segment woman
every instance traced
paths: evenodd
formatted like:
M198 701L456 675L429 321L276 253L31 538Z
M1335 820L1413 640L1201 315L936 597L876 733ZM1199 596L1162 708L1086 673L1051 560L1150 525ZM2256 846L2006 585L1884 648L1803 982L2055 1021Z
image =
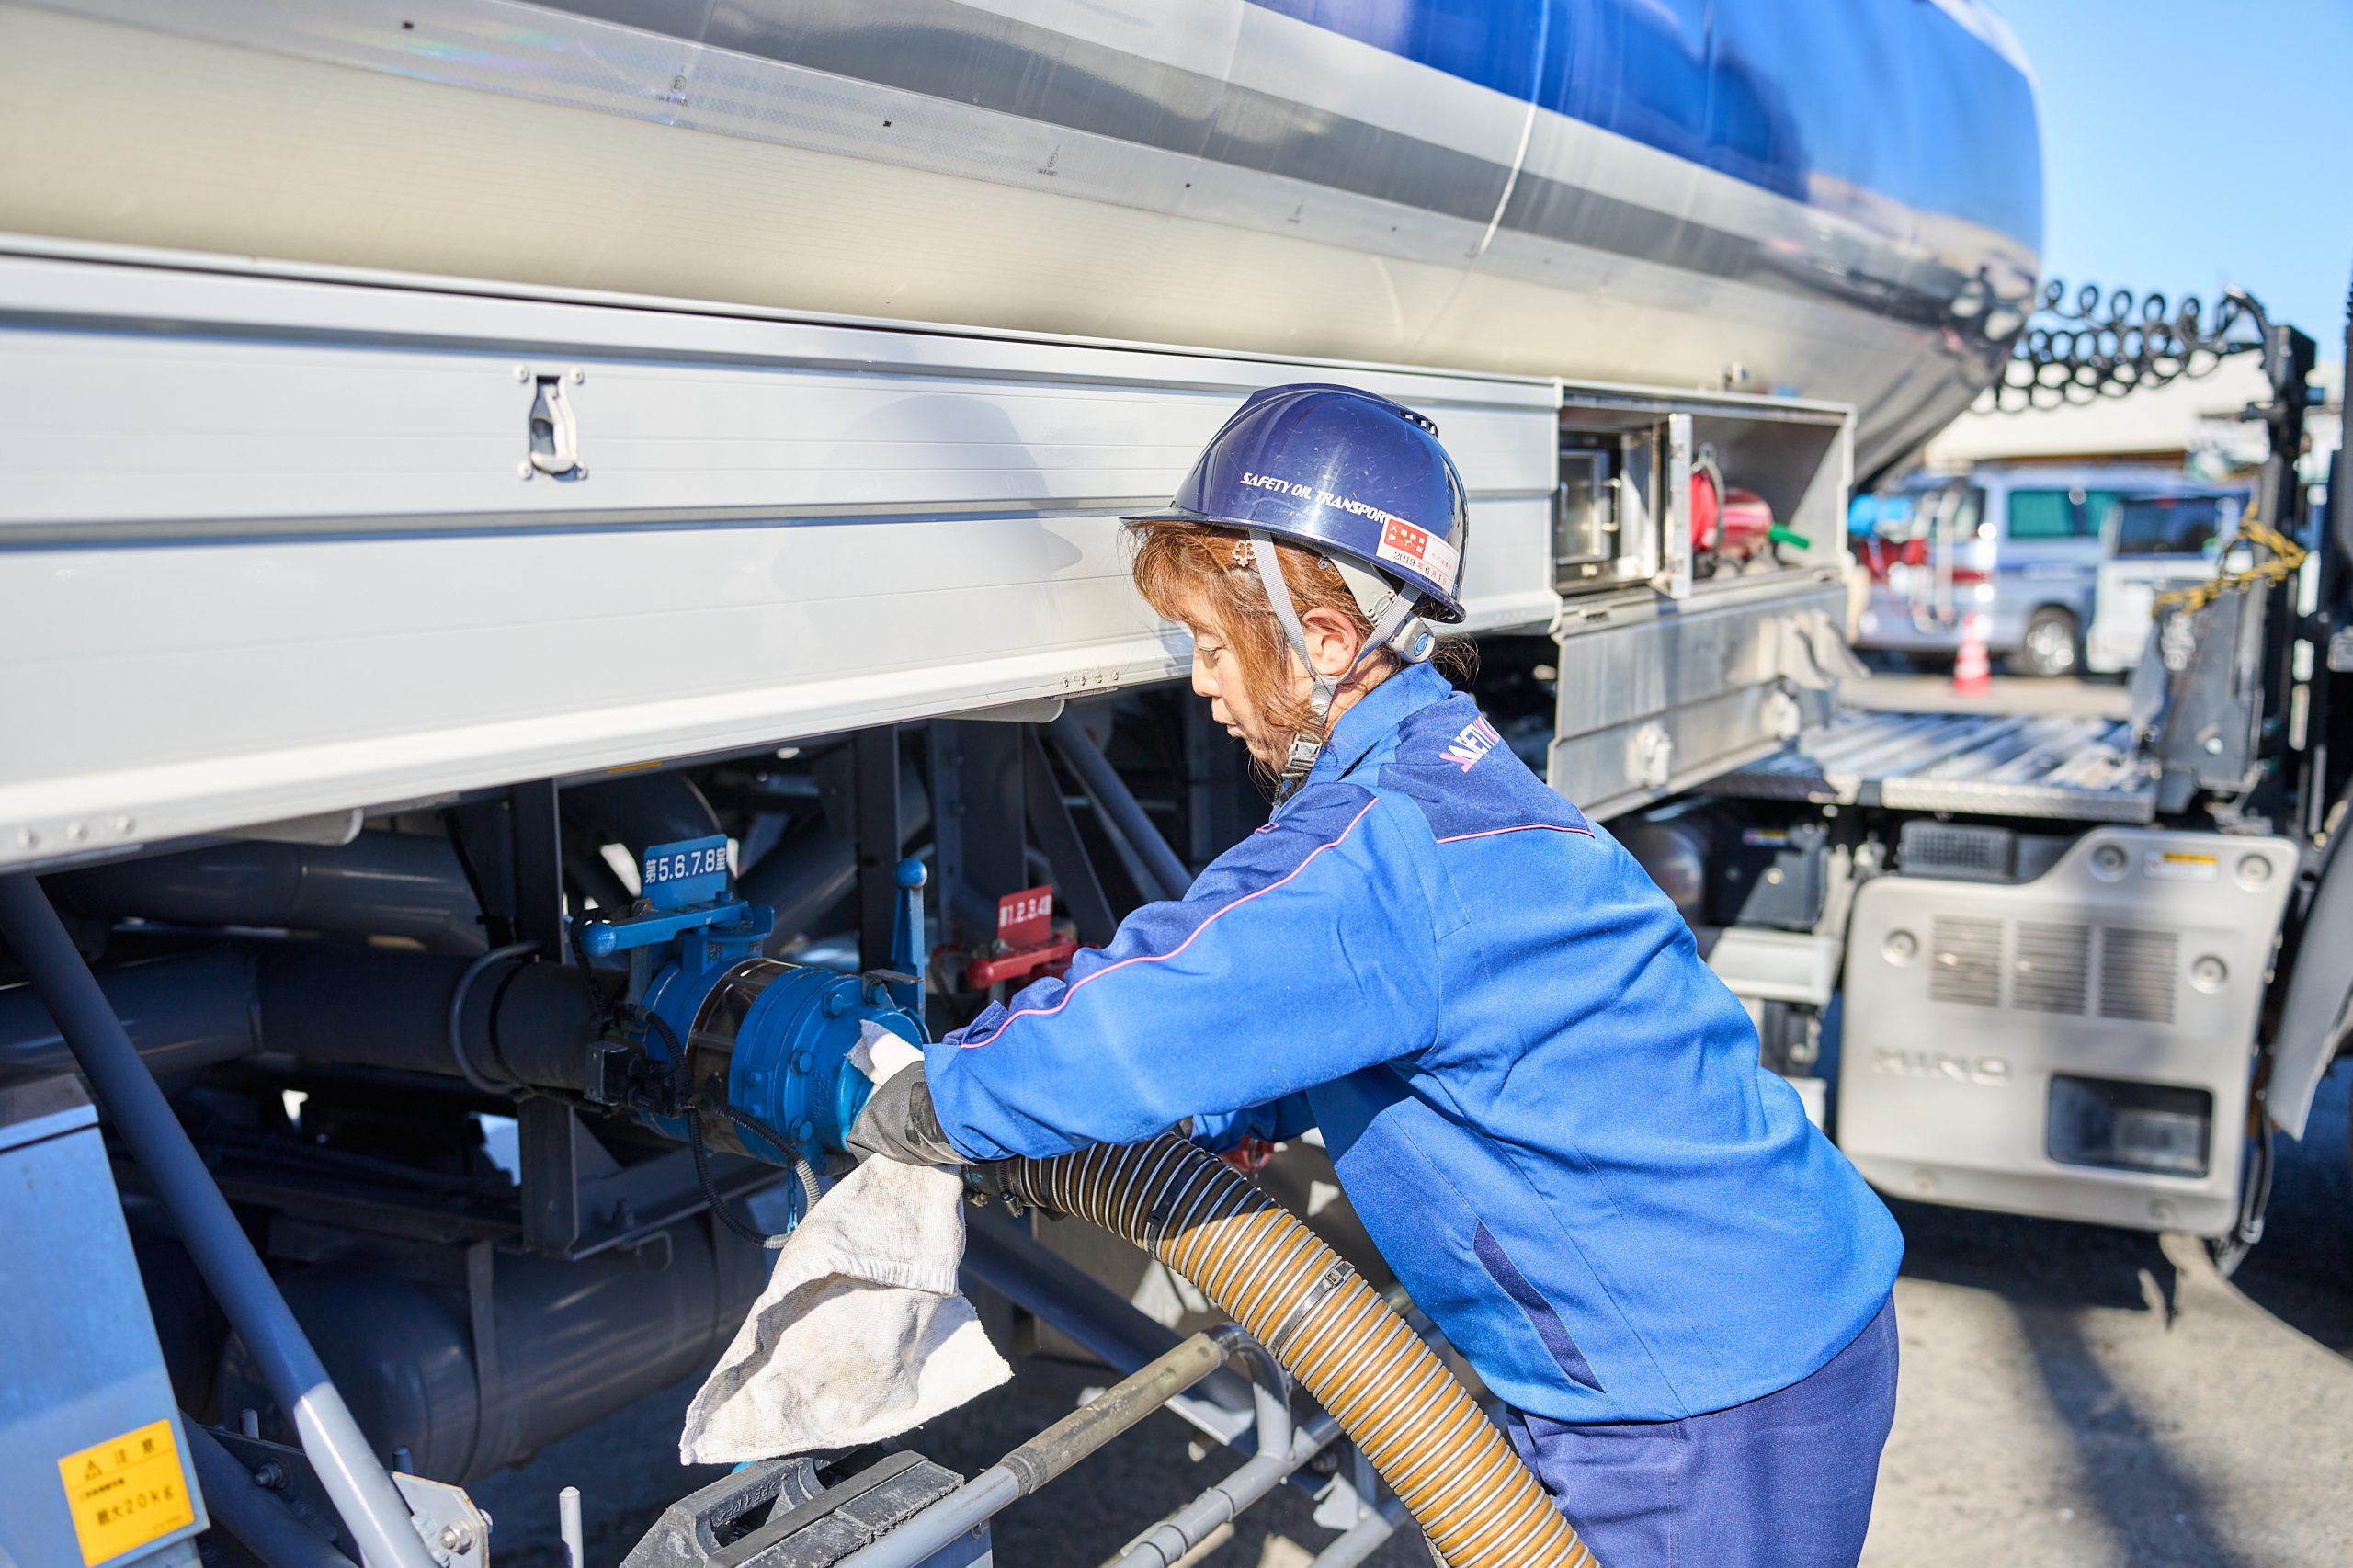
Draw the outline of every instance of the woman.
M1112 940L929 1049L925 1074L904 1074L879 1091L853 1142L902 1158L944 1163L1043 1155L1149 1137L1186 1119L1211 1148L1320 1130L1356 1210L1403 1284L1503 1401L1520 1453L1606 1564L1852 1564L1859 1553L1893 1400L1897 1353L1889 1295L1902 1241L1886 1210L1804 1116L1795 1091L1762 1068L1750 1019L1702 962L1677 911L1620 847L1521 765L1473 704L1428 665L1428 619L1459 620L1463 487L1427 419L1350 388L1297 386L1256 393L1213 439L1169 510L1136 519L1135 581L1154 608L1194 632L1193 687L1282 787L1271 821L1206 869L1184 899L1135 911Z

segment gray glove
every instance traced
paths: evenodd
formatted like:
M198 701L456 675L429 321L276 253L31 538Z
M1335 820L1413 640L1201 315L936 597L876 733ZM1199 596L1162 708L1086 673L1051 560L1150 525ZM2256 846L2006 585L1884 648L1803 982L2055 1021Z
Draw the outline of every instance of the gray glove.
M848 1149L862 1161L877 1154L906 1164L957 1168L967 1164L965 1157L948 1141L938 1122L925 1073L917 1065L893 1074L875 1088L846 1139Z

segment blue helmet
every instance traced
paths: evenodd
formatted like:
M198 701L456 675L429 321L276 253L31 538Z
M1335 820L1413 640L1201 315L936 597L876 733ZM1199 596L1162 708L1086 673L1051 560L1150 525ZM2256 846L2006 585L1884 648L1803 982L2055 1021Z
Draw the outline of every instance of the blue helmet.
M1167 507L1129 521L1186 521L1251 530L1373 572L1401 591L1421 617L1448 624L1462 619L1460 585L1468 524L1463 482L1427 417L1368 392L1338 385L1306 383L1266 388L1254 393L1211 438Z
M1436 642L1424 619L1451 623L1463 618L1460 591L1468 513L1461 480L1427 416L1358 389L1309 382L1265 389L1252 394L1210 441L1167 508L1127 518L1130 522L1188 522L1241 529L1288 643L1311 678L1313 727L1293 738L1282 774L1287 790L1305 778L1322 746L1327 714L1348 671L1331 674L1316 670L1276 551L1276 540L1306 549L1336 569L1373 628L1356 656L1384 647L1411 662L1427 658Z

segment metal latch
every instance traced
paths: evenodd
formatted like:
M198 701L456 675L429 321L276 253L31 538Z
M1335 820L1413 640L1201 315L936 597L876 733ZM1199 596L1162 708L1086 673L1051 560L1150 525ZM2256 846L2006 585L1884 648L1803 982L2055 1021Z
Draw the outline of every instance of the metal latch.
M517 466L518 477L528 481L537 473L570 480L585 480L588 470L579 462L577 420L565 385L584 382L585 372L576 367L564 375L533 375L528 367L517 365L515 370L517 380L530 387L532 395L528 413L526 458Z

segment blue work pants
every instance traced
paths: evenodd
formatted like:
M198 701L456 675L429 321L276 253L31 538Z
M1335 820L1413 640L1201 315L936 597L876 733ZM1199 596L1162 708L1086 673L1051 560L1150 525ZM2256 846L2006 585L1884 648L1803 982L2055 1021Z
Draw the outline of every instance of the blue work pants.
M1859 1557L1870 1518L1880 1459L1893 1418L1898 1363L1896 1323L1891 1298L1857 1338L1817 1370L1786 1389L1726 1409L1677 1421L1568 1425L1511 1410L1505 1425L1518 1452L1607 1568L1852 1568Z

